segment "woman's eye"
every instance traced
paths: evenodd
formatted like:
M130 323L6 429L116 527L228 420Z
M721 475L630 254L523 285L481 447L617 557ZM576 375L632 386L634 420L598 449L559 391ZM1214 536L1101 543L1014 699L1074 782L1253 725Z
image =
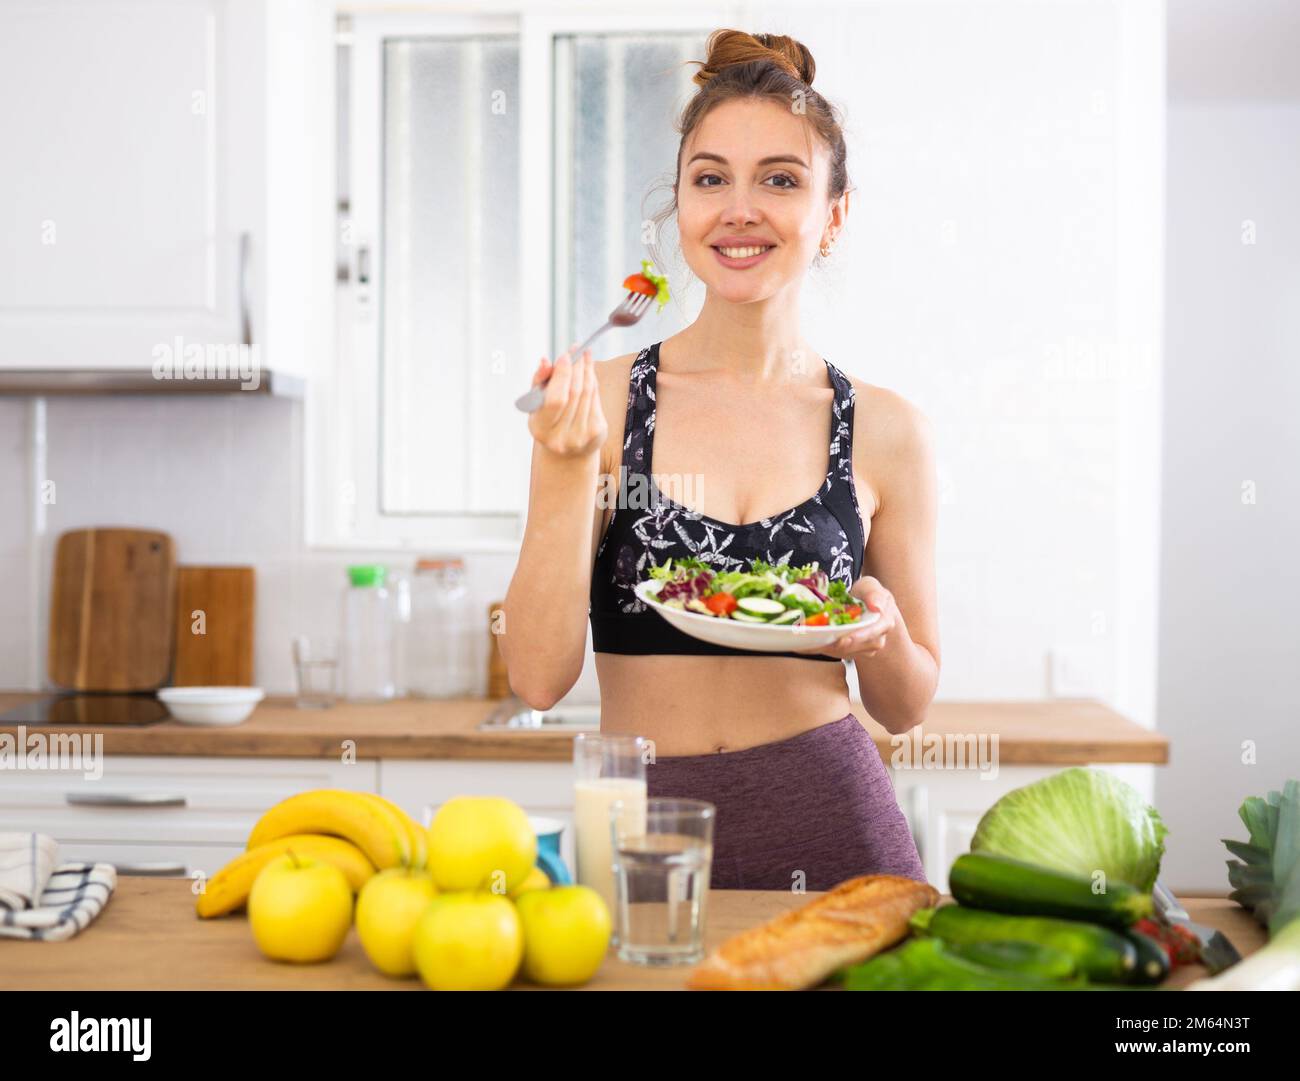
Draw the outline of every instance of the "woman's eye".
M768 178L768 180L780 180L789 182L781 184L775 186L782 189L798 187L798 181L793 177L788 174L780 173ZM718 186L704 183L709 180L717 180L721 183L723 179L715 174L701 174L696 181L697 186Z

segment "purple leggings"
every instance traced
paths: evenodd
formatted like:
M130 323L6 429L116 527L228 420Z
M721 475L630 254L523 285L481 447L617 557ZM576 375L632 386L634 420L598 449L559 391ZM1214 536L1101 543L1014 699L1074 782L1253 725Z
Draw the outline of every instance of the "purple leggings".
M853 713L787 739L730 752L660 757L646 768L648 795L703 799L717 806L711 884L714 889L790 890L802 871L804 889L823 891L860 874L889 873L927 882L912 834L897 801L891 780L872 738Z

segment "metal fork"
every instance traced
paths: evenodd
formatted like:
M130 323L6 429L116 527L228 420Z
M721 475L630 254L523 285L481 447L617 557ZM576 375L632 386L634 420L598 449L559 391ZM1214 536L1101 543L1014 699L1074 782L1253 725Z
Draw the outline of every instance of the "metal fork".
M613 327L626 327L636 324L643 316L655 298L642 293L629 292L627 296L611 313L607 322L576 349L572 355L573 359L580 359L583 353L590 344L605 331ZM537 411L543 403L545 387L549 384L549 376L544 382L535 386L516 400L516 407L527 414Z

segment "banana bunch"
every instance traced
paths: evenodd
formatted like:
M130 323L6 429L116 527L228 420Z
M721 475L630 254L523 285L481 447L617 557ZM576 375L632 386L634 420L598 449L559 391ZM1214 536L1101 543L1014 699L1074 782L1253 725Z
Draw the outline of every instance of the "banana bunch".
M197 914L204 919L224 915L244 906L257 875L267 863L291 849L298 856L309 856L334 864L343 872L354 892L379 870L401 866L426 868L428 860L428 832L392 801L373 793L333 789L317 789L293 795L271 807L256 823L247 843L247 850L213 875L195 901Z

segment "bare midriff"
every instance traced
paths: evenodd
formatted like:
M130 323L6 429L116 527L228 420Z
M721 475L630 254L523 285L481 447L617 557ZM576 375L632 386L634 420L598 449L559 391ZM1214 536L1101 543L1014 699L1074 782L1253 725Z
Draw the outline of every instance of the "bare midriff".
M603 732L635 734L653 741L656 757L702 754L733 751L783 740L841 718L852 711L845 664L781 657L595 654L601 697L601 728Z

